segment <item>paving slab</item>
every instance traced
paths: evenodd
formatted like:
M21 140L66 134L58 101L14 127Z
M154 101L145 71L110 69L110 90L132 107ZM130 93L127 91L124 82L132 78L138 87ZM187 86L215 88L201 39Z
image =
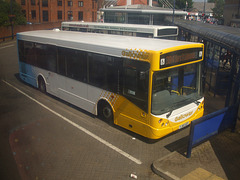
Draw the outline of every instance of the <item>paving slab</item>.
M204 169L200 168L198 168L188 174L182 178L180 179L183 180L223 180L223 179L217 176L216 175L209 172Z
M198 180L199 178L205 180L219 180L223 179L238 180L240 175L240 132L238 128L234 133L229 130L227 130L218 135L211 138L207 141L197 146L192 149L192 153L190 158L186 158L186 152L177 151L177 150L153 162L152 166L152 170L157 174L165 179L170 180L178 180L182 179L185 180L189 179L194 180L194 179Z

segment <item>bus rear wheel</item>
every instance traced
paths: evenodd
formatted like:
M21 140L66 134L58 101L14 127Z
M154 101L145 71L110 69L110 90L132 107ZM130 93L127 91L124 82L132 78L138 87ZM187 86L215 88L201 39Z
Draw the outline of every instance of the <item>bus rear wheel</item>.
M98 110L98 114L99 118L112 125L113 123L113 112L111 107L107 102L103 101L102 101L100 103L99 101Z
M43 93L46 93L46 85L42 77L39 77L38 80L38 86L39 90Z

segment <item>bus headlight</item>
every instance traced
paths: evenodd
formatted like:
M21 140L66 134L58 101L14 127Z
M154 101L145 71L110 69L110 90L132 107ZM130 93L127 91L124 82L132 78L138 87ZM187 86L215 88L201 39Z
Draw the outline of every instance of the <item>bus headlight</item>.
M161 119L157 122L160 124L161 123L163 119Z
M161 127L166 127L169 123L168 119L167 122L166 121L165 123L163 119L161 119L157 122L159 123Z

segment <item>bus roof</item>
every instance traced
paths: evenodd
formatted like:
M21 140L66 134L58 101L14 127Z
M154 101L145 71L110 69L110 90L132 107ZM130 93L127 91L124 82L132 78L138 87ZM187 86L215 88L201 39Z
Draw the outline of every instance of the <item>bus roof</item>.
M119 31L126 32L132 32L145 33L154 34L154 37L160 37L178 35L178 27L176 26L170 26L150 25L131 24L111 23L106 23L88 22L72 21L70 22L62 22L61 25L61 29L64 30L64 28L73 28L86 29L105 30Z
M105 23L89 22L82 22L76 21L72 21L70 22L62 22L61 25L66 25L80 27L89 27L87 26L98 28L102 28L106 29L106 27L120 27L133 28L154 29L154 28L161 29L178 29L178 27L176 26L167 26L153 25L149 25L133 24L129 24L113 23Z
M201 44L199 43L187 42L183 41L167 40L160 39L144 38L129 36L122 36L105 34L91 33L85 33L69 31L40 30L38 31L31 31L19 33L17 35L17 39L47 44L57 45L57 46L82 50L104 54L109 55L117 56L121 56L122 50L144 50L161 51L165 49L181 46L193 44Z

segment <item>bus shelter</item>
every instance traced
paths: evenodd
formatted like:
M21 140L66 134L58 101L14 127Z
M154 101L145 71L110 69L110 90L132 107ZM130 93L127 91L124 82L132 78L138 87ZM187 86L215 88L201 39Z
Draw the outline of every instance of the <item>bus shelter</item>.
M239 98L238 96L239 92L240 70L239 72L240 64L240 30L237 28L228 27L224 26L208 24L200 22L176 19L175 23L179 28L179 35L178 39L183 40L195 42L201 42L205 44L204 54L205 60L203 66L203 76L204 74L203 83L204 89L208 88L208 90L214 93L214 97L216 95L225 96L225 107L230 106L238 102Z
M239 115L239 103L240 67L240 30L237 28L215 25L194 21L180 20L176 18L175 23L179 28L179 34L178 39L183 40L204 43L204 52L203 75L203 84L206 94L209 94L209 90L213 94L213 98L205 97L205 102L208 98L208 103L205 103L205 106L206 111L210 111L206 115L198 119L191 124L188 146L187 152L187 156L189 159L193 147L198 145L210 138L210 137L230 128L234 131L237 123L237 118ZM213 105L215 109L214 112L210 112ZM221 109L217 110L220 106L225 106L225 108L221 107ZM221 102L217 100L220 96Z

